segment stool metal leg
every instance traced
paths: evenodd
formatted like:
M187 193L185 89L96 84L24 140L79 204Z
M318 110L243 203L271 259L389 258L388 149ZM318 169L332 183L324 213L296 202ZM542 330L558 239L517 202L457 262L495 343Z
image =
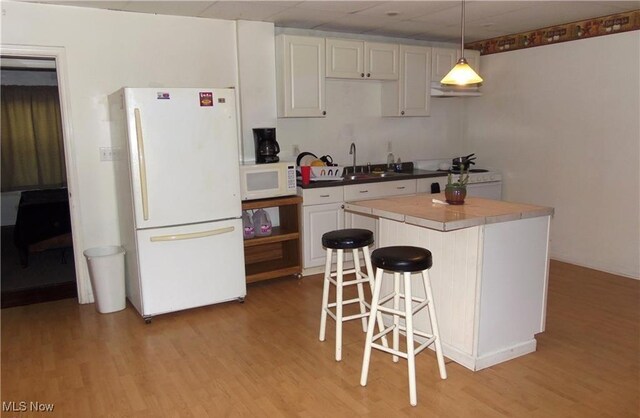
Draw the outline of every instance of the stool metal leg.
M416 381L415 370L415 356L414 349L413 326L411 279L411 272L404 272L404 303L406 336L407 352L408 373L409 383L410 404L415 407L417 403Z
M428 311L433 335L435 338L434 344L439 368L440 376L443 380L447 378L444 359L442 351L440 335L436 317L435 306L434 306L432 289L430 283L429 270L424 270L422 274L426 297L428 301Z
M344 250L338 248L337 253L337 263L336 286L336 343L335 341L336 350L335 357L336 361L341 361L342 357L342 342L343 310L343 266Z
M321 316L319 339L321 341L325 341L326 322L327 318L328 303L330 282L329 278L331 273L332 255L332 248L327 248L324 278L323 289Z
M363 358L363 362L360 382L361 386L366 386L368 377L368 372L370 363L370 359L372 347L372 343L375 325L375 321L369 320L365 343L365 348ZM382 269L377 269L371 304L370 319L378 315L378 300L379 302L382 283L383 271Z
M360 262L358 254L358 248L352 250L353 256L355 275L355 280L361 280L364 276L361 269ZM356 285L359 299L360 313L364 315L366 312L365 299L364 294L363 287L362 283L357 283ZM361 318L363 332L366 332L367 328L367 319L365 315Z
M399 311L400 289L400 273L394 271L394 286L393 307L394 311ZM394 326L393 333L393 350L399 351L399 316L396 312L393 315L393 322ZM392 357L393 361L397 363L399 361L399 357L395 353Z

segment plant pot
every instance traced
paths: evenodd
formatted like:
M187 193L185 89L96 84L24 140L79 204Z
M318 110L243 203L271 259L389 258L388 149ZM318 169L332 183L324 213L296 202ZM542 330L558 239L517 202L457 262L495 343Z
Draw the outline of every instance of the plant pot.
M446 202L452 205L460 205L464 204L464 200L466 196L467 190L466 192L466 187L457 187L445 186L445 194Z

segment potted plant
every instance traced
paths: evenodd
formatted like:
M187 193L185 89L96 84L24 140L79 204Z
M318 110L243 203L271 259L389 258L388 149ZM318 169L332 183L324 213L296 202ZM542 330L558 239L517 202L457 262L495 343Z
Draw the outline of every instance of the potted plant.
M446 202L452 205L459 205L464 204L464 200L467 192L466 187L469 179L468 168L465 170L464 164L463 166L461 166L459 175L457 181L453 182L452 179L452 174L450 171L448 175L448 180L447 184L445 188L445 194Z

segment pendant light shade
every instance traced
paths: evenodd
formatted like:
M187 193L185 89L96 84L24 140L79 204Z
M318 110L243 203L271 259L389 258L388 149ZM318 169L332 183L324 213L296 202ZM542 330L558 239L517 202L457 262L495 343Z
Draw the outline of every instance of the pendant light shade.
M441 81L442 84L449 85L458 85L463 86L473 84L482 83L483 79L471 68L463 56L450 71Z
M465 0L462 0L461 25L461 49L460 58L455 65L445 77L441 80L441 84L448 85L453 85L464 86L472 84L482 83L483 79L471 68L464 57L464 38L465 16Z

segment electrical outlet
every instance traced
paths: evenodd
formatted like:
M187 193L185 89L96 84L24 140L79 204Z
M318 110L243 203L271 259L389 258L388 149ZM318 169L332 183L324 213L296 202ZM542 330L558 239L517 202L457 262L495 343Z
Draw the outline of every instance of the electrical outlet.
M99 148L100 152L100 160L103 161L113 161L115 156L114 149L109 147L101 147Z

